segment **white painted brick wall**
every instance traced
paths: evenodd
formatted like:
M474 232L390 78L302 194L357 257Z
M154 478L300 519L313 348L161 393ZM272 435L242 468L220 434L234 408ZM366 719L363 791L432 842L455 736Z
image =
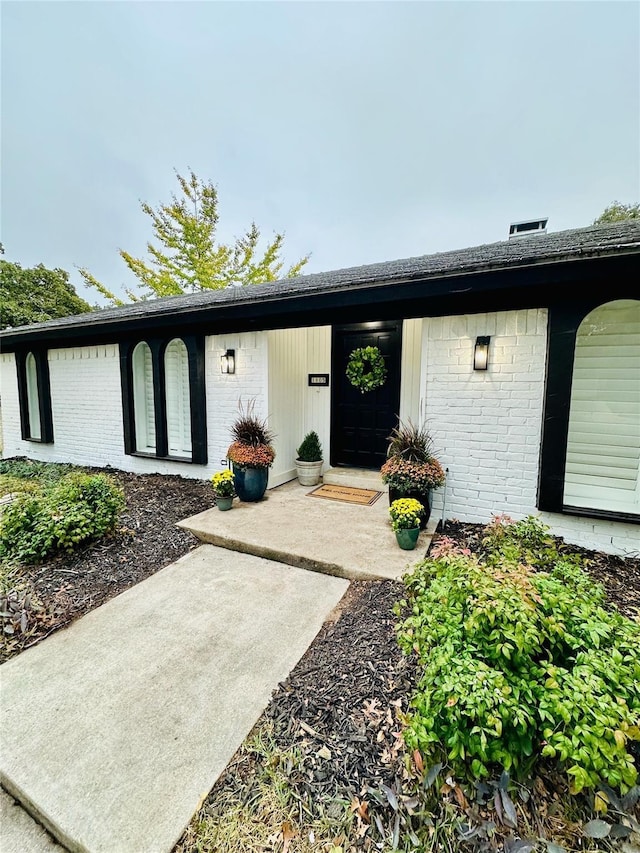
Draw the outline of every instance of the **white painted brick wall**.
M434 438L437 455L449 470L446 492L446 517L471 522L488 522L493 514L504 512L516 518L538 513L536 507L546 362L547 311L539 309L427 319L423 327L421 411ZM635 525L545 513L541 516L555 533L576 544L623 555L640 551L640 528ZM481 335L491 335L488 371L472 371L474 340ZM434 494L434 516L441 516L444 489Z
M241 399L244 404L255 398L255 411L258 416L266 418L269 410L267 370L268 366L268 353L267 332L208 337L206 341L206 383L209 462L208 468L212 472L220 469L231 441L230 428L238 413L238 404ZM236 371L233 375L221 374L220 359L227 349L235 349Z
M448 470L446 517L475 522L487 522L493 513L506 512L517 519L536 512L536 507L546 350L546 310L531 310L427 319L423 326L420 412L434 435L437 453ZM0 355L0 392L2 399L4 458L23 454L34 459L114 467L139 473L160 472L204 479L220 468L230 440L229 428L237 413L238 400L255 398L258 415L269 415L267 334L258 332L207 338L205 355L209 462L207 467L124 455L118 346L114 345L53 350L49 354L55 443L46 445L21 440L15 358L12 354ZM640 528L635 525L544 513L542 519L569 542L624 555L640 551ZM472 357L476 335L492 335L488 371L473 372ZM228 347L236 350L236 374L224 376L220 371L220 357ZM434 495L434 516L441 515L443 490Z
M50 350L49 359L54 435L54 443L50 445L21 440L15 357L11 353L0 356L0 392L2 397L3 457L24 456L38 460L113 467L138 473L157 472L204 479L219 469L230 441L229 428L237 413L238 401L256 397L256 413L265 417L268 410L266 371L267 367L266 333L248 333L243 335L210 337L206 339L205 358L209 463L205 466L130 456L124 453L122 405L118 345ZM220 357L228 348L236 349L236 374L224 376L220 369Z

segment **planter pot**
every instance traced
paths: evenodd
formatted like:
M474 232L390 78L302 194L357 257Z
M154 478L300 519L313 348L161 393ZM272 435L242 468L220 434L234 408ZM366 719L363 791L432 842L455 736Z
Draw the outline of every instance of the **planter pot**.
M216 502L217 508L221 511L227 511L231 509L233 501L233 496L216 496Z
M242 502L256 502L262 499L266 490L269 472L268 468L239 467L234 462L233 466L235 489L237 495Z
M320 480L322 470L323 462L322 460L314 462L307 462L296 460L296 469L299 482L302 486L312 486L318 484Z
M397 542L401 549L406 550L413 550L415 549L420 532L420 528L417 528L410 529L403 529L395 532Z
M423 506L425 511L420 523L420 531L425 529L431 513L431 490L425 493L413 492L406 492L389 487L389 501L390 505L396 500L400 498L412 498L418 500Z

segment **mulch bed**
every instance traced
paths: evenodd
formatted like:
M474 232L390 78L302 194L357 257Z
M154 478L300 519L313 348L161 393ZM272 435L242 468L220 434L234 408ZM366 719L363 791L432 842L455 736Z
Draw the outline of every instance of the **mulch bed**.
M168 565L200 544L193 534L175 526L177 522L215 505L211 484L205 481L165 475L141 475L107 469L84 469L94 473L101 470L113 477L124 490L126 503L116 532L70 555L63 554L42 564L23 567L21 576L28 581L43 609L36 621L30 620L27 637L4 639L0 651L0 661L6 660L156 572Z

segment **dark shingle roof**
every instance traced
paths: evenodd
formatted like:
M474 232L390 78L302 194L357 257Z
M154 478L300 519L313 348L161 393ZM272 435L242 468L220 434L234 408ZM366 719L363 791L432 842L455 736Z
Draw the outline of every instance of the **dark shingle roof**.
M23 333L28 329L36 333L61 331L75 327L98 328L113 322L124 323L141 319L196 312L232 305L237 307L246 304L249 312L258 303L329 292L348 291L366 287L379 287L413 281L428 281L442 278L605 256L640 253L640 220L632 220L608 225L601 225L509 240L457 250L312 274L246 287L230 287L226 289L145 301L85 314L58 319L5 331L1 336L9 340L13 333Z

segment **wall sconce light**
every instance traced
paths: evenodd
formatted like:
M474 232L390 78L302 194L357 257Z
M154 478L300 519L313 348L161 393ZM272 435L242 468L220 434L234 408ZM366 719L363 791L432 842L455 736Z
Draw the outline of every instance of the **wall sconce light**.
M490 336L477 336L474 350L473 369L476 370L487 370L488 364L488 356L490 340Z
M227 349L225 354L221 356L221 372L224 374L235 374L235 349Z

